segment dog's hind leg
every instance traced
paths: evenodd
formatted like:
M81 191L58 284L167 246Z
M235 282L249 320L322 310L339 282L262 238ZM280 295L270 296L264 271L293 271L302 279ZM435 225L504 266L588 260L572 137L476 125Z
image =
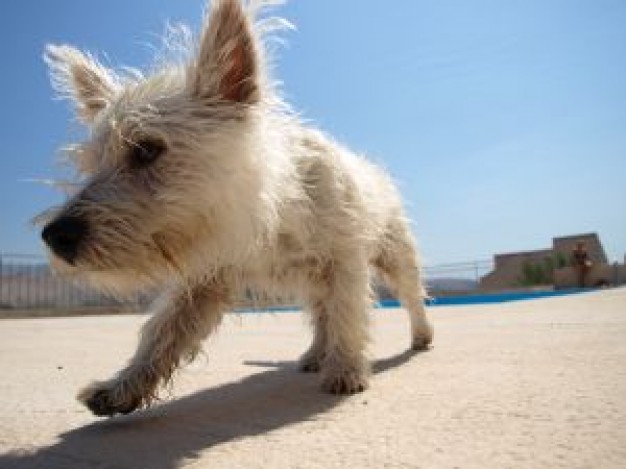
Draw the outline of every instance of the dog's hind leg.
M158 311L142 328L139 347L127 366L110 380L92 383L78 394L78 399L95 414L99 416L130 413L137 408L148 405L155 398L158 386L168 382L173 372L182 361L192 359L199 350L201 341L219 325L224 311L230 304L230 298L226 288L217 284L209 283L181 291L162 299Z
M316 372L320 371L321 365L325 354L325 350L327 342L327 313L325 305L323 301L316 301L307 308L308 312L311 316L311 322L314 332L313 340L308 350L301 357L299 363L299 369L303 372Z
M398 298L409 314L411 331L411 345L414 350L426 349L433 339L433 328L425 310L424 300L427 296L421 276L421 267L418 255L408 228L405 222L400 222L389 231L383 244L382 252L374 261L374 265L382 275L388 285Z

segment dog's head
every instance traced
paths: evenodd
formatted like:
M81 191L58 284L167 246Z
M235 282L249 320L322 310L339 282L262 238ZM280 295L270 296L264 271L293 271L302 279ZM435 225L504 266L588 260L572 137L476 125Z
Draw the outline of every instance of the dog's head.
M263 46L250 8L243 8L239 0L215 0L207 14L199 41L188 59L179 64L162 66L151 74L120 77L88 55L68 46L48 46L45 57L57 89L74 102L78 118L89 127L89 139L70 150L80 176L80 189L46 221L42 236L51 254L52 263L58 270L83 274L94 283L120 291L134 288L140 283L163 279L173 272L189 272L201 257L219 257L245 247L258 233L256 226L264 217L259 208L267 177L258 135L268 107L274 100L264 74Z

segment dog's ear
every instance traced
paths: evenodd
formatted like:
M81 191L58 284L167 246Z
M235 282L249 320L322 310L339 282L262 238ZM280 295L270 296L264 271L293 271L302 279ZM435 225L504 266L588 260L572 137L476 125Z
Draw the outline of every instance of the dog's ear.
M190 77L192 90L196 96L214 98L247 104L253 104L259 100L258 60L259 59L251 20L239 0L214 0L204 23L198 54L193 64Z
M70 99L74 102L77 114L84 123L91 124L99 113L110 104L119 91L120 85L114 73L103 66L91 56L67 45L47 45L44 58L49 67L53 86L61 97Z

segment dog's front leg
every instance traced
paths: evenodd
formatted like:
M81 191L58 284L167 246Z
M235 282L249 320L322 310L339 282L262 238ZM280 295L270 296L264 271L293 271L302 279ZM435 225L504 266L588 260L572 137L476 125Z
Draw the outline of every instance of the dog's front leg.
M325 294L322 300L324 318L317 325L316 337L324 337L318 345L324 349L322 354L318 352L321 368L323 390L336 394L350 394L365 390L368 386L370 370L365 354L368 338L368 317L371 300L367 264L358 261L358 257L346 262L334 262L325 275L326 288L322 290Z
M143 327L141 331L139 347L127 366L110 380L93 383L79 393L78 400L87 406L96 416L111 416L119 413L126 414L140 407L147 406L155 397L158 386L169 381L174 371L183 359L192 359L200 347L201 341L219 325L224 311L231 303L228 288L214 283L208 283L187 289L180 290L161 299L156 313Z

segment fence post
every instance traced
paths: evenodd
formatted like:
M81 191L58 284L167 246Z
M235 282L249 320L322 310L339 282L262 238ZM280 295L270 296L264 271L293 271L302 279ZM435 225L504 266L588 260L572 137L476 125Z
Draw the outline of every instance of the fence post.
M4 265L4 257L3 260L3 273L4 271L6 276L3 281L6 291L5 299L7 306L11 306L12 292L12 280L10 276L12 272L11 263Z
M0 254L0 308L4 303L4 278L3 261L3 257L1 251Z
M32 301L31 294L32 289L31 286L33 266L28 264L25 268L25 275L26 297L25 306L27 306L31 305Z

